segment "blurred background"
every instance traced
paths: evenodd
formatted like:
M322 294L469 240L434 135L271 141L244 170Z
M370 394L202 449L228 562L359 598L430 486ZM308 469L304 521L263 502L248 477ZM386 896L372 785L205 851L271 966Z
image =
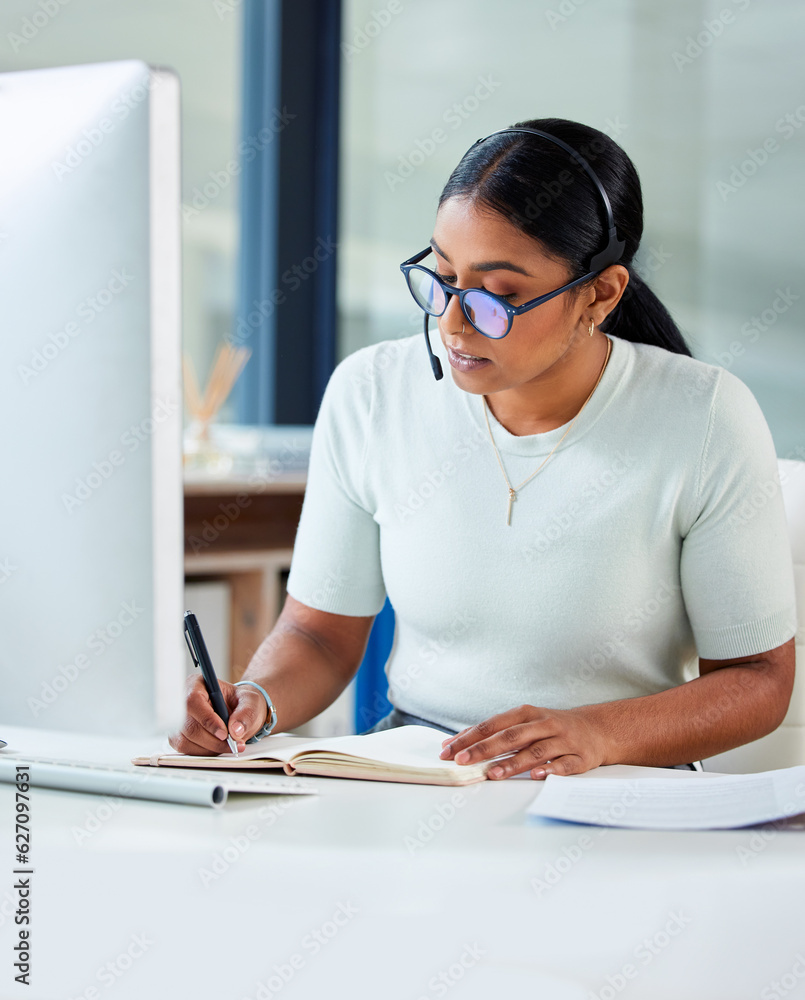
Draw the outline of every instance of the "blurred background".
M184 339L202 379L217 347L250 312L239 270L246 228L257 220L279 221L271 205L242 198L242 174L231 170L251 148L278 203L282 199L279 145L292 139L303 154L330 128L340 151L321 179L337 186L337 203L327 214L335 226L287 261L274 286L290 298L308 281L281 275L317 250L338 266L334 325L317 333L333 339L335 361L365 344L420 331L397 265L428 241L439 192L453 166L475 138L520 119L547 115L577 119L611 134L634 159L643 181L646 223L642 255L645 274L680 323L699 357L729 366L752 387L767 415L781 456L803 445L805 352L802 339L805 208L801 185L805 127L804 19L798 0L678 0L672 5L609 0L501 0L493 7L482 0L236 0L5 0L0 11L0 68L8 70L136 57L177 70L183 90ZM243 399L249 382L242 377L222 416L229 422L307 423L315 411L256 414ZM276 311L246 329L245 344L276 336ZM295 81L301 61L325 79ZM257 137L254 103L260 103L267 142ZM297 338L299 332L283 326L282 337ZM318 94L300 94L305 83Z
M676 0L672 5L619 0L335 0L5 0L0 11L0 71L136 58L177 71L182 86L183 330L185 352L203 387L221 343L249 349L249 359L214 421L213 448L187 471L186 569L192 601L220 624L209 629L224 676L238 676L267 621L260 604L280 605L313 420L329 374L338 360L366 344L420 332L421 324L397 265L428 243L440 188L466 148L479 137L523 118L558 116L579 120L608 133L629 152L642 178L646 219L639 269L679 322L696 357L730 369L751 387L767 416L780 457L805 458L805 345L802 340L805 231L802 166L805 149L805 20L799 0ZM359 730L372 724L386 706L375 685L371 695L349 692L321 731L340 731L350 711ZM254 470L275 508L215 523L213 519ZM369 652L375 671L382 668L385 629ZM266 530L265 518L284 519L287 529Z

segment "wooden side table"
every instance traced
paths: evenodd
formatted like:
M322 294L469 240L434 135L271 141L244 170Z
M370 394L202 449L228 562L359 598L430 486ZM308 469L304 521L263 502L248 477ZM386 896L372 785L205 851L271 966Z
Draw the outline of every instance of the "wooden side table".
M229 679L233 683L241 678L253 655L278 618L285 597L282 576L290 567L292 549L237 551L220 551L185 555L185 579L207 578L227 581L230 589L230 634Z
M187 478L184 487L185 529L185 576L192 579L207 578L225 580L231 588L230 677L233 682L241 677L257 647L273 626L284 602L283 574L290 568L292 549L302 505L306 479L301 474L270 480L251 478L237 479Z
M255 651L276 622L285 599L284 576L290 566L293 546L303 501L306 477L298 474L272 479L186 479L184 491L185 525L185 577L198 581L205 579L225 580L230 585L230 681L239 680ZM354 679L330 707L292 732L311 738L342 735L354 732L355 684Z

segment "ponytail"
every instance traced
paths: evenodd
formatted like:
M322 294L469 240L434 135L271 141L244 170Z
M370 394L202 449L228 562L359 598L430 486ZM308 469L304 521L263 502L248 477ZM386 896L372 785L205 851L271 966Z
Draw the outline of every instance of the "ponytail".
M608 232L596 189L571 156L553 143L526 133L513 132L494 135L470 148L451 175L439 199L439 205L452 196L468 197L496 211L571 269L572 280L588 273L591 259L606 245ZM669 351L690 356L691 352L670 314L635 271L633 261L641 239L643 227L642 193L638 173L626 152L605 133L562 118L525 121L512 127L542 130L570 145L590 163L608 195L618 236L626 245L619 263L628 268L630 280L621 302L602 325L602 329L625 340L657 346Z
M629 282L619 303L601 325L600 329L604 332L634 343L642 343L660 347L674 353L692 356L682 334L667 309L639 275L630 266L629 271Z

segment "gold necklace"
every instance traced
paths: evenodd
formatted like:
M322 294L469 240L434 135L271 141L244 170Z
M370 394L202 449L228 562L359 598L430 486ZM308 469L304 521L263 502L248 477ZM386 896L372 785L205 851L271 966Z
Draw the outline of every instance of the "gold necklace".
M607 366L611 351L611 339L607 337L607 354L603 365L595 384L576 415L573 419L565 432L551 451L536 470L516 488L512 487L507 475L499 452L494 440L488 418L487 406L485 396L482 395L482 399L486 424L494 450L508 489L508 503L506 524L510 527L511 521L512 504L517 498L517 494L546 464L570 431L597 388Z

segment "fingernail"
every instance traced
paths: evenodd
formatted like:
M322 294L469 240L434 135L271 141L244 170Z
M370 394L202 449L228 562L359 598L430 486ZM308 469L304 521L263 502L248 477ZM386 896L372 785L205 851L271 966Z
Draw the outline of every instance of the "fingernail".
M455 761L460 763L469 760L470 755L468 750L462 750L454 757Z
M532 771L532 777L537 780L544 779L546 776L546 771L543 769L536 769Z
M489 773L492 777L497 778L501 776L505 773L504 768L500 766L495 766L497 767L492 768Z
M227 732L223 729L218 729L215 734L219 740L225 740L227 736Z
M245 731L244 726L238 722L233 725L232 730L232 735L236 737L241 736Z
M448 747L443 748L440 754L441 758L449 757L451 752L451 746L446 746Z

